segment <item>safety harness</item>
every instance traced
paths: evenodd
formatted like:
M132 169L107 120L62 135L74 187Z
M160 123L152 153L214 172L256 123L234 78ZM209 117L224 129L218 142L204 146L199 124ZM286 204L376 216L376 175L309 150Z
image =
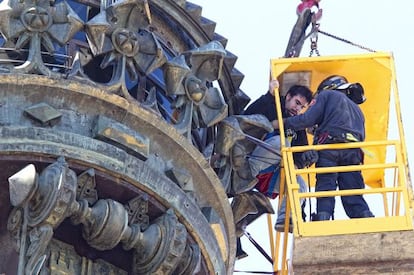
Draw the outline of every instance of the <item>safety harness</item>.
M327 132L323 132L318 135L316 141L317 144L327 144L338 143L357 142L361 140L354 136L354 134L350 133L342 133L338 135L332 135Z

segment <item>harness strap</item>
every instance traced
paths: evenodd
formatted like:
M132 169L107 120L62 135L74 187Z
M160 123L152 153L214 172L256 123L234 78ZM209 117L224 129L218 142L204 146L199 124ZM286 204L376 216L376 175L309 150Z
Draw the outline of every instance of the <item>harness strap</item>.
M317 144L336 143L358 142L360 141L354 134L350 133L343 133L339 135L332 135L327 132L322 132L324 133L319 134L317 138Z

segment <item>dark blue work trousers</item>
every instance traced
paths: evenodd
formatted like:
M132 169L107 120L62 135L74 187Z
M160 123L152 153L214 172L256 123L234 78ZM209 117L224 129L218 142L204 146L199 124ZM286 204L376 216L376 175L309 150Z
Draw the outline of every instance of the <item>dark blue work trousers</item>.
M333 191L339 188L339 190L360 189L364 189L365 186L361 171L350 171L352 172L329 173L318 173L316 177L317 180L315 190L318 191ZM358 148L354 149L332 150L323 150L319 151L319 158L316 164L316 167L330 167L337 166L358 165L362 163L363 157L362 151ZM362 212L370 209L362 195L353 195L351 196L341 196L341 200L345 211L349 218L359 218L362 216ZM335 197L322 197L317 199L317 212L327 212L333 215L335 204Z

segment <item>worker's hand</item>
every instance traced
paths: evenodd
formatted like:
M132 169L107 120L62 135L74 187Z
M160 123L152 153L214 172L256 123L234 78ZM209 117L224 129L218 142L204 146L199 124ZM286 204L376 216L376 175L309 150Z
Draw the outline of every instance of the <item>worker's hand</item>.
M279 124L278 120L275 120L271 121L272 125L275 130L278 130L279 128Z
M293 130L289 128L287 129L285 129L285 136L287 137L291 137L294 141L297 137L297 133Z
M306 128L306 131L308 134L315 135L315 133L317 129L318 125L316 123L314 126Z
M270 81L269 84L269 91L274 97L274 90L277 88L279 88L279 83L277 79L274 79Z
M314 150L309 150L304 152L301 157L303 162L306 167L308 167L317 162L318 160L318 152Z
M272 121L271 122L271 123L274 129L276 130L280 129L279 126L279 121L278 120L274 120ZM283 123L287 122L285 121L287 120L283 119Z

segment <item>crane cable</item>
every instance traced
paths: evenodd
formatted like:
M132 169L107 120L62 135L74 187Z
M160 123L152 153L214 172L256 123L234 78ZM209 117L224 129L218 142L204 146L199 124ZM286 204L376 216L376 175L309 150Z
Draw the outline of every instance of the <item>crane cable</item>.
M317 56L321 56L320 55L317 45L318 37L318 33L320 33L329 37L336 39L340 41L360 48L366 50L370 52L376 52L376 51L370 48L364 46L360 44L357 44L351 41L332 34L324 31L320 30L319 25L320 27L319 23L314 23L312 29L308 35L304 37L304 39L309 38L310 38L311 45L310 46L311 50L309 56L310 58L315 52Z
M354 43L349 40L345 39L329 33L321 30L318 27L317 32L318 32L327 36L341 41L351 45L354 46L355 46L368 51L371 52L376 52L376 51L367 47L363 46L359 44Z

